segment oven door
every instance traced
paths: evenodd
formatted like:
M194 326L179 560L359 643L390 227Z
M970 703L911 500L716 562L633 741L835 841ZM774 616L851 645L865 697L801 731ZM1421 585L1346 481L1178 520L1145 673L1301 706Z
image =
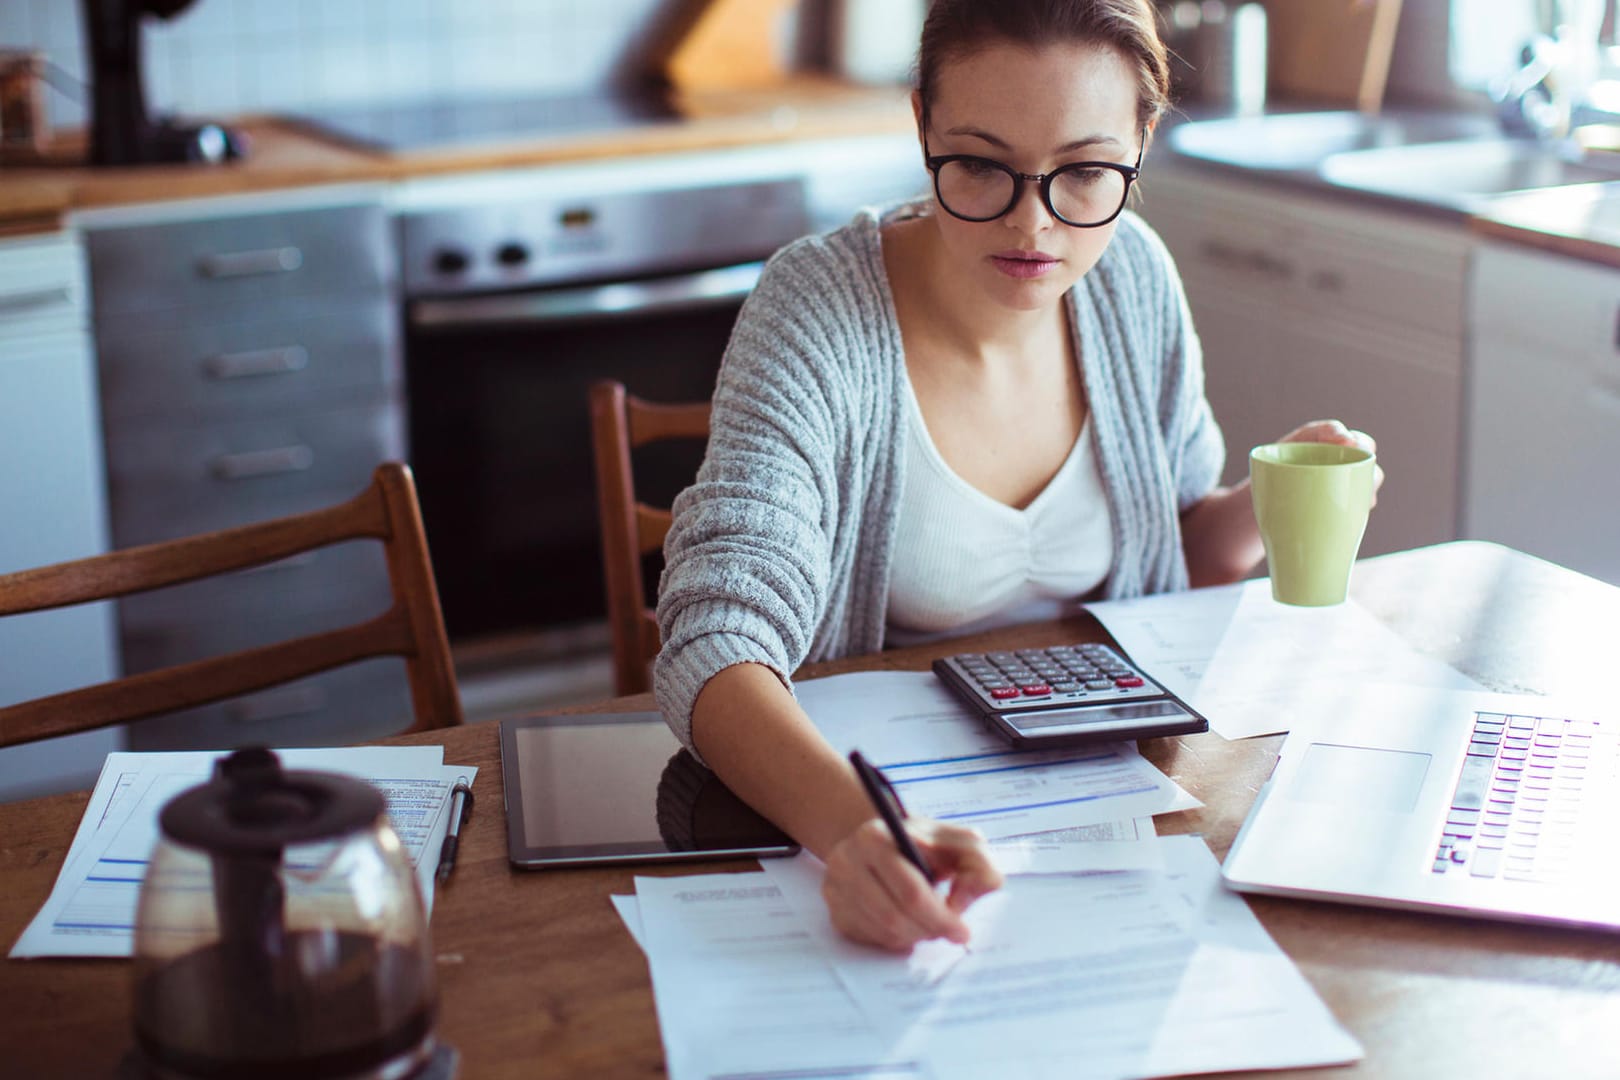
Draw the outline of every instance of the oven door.
M589 420L588 387L595 379L616 378L634 395L657 401L708 400L716 374L740 304L757 280L764 263L749 263L677 275L520 293L416 300L408 309L407 356L410 454L448 631L456 641L541 630L570 631L606 618ZM665 505L692 480L702 457L702 446L665 442L635 462L638 496Z

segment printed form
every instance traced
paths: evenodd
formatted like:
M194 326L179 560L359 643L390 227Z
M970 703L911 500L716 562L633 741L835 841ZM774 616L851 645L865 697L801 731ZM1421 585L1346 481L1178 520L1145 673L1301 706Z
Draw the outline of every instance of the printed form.
M639 910L671 1080L720 1077L981 1080L1010 1076L1122 1078L1254 1068L1301 1067L1355 1061L1363 1053L1238 897L1222 889L1215 859L1197 836L1151 840L1164 869L1076 874L1085 857L1060 850L1095 845L1046 845L1046 857L1029 854L1001 891L979 901L967 914L975 936L967 949L941 942L925 943L904 957L851 944L833 931L819 893L821 866L811 857L764 861L765 873L636 879Z
M1296 607L1273 601L1268 579L1087 605L1134 663L1208 719L1213 730L1229 740L1285 732L1298 720L1316 714L1346 690L1379 682L1462 690L1483 690L1478 683L1438 660L1420 654L1352 599L1329 607Z
M959 703L931 672L862 672L799 682L794 689L801 705L832 746L842 754L857 748L886 774L910 813L974 827L991 839L1068 828L1120 822L1203 805L1139 754L1132 742L1032 751L1014 750Z
M10 957L73 956L132 956L136 905L150 855L159 837L158 816L162 806L183 790L207 779L221 751L110 752L49 899L12 948ZM477 767L444 766L442 746L398 747L293 748L276 750L285 768L341 772L369 782L384 792L390 823L398 833L415 870L427 910L431 912L436 861L423 853L436 854L449 823L446 811L450 789L459 780L474 781Z

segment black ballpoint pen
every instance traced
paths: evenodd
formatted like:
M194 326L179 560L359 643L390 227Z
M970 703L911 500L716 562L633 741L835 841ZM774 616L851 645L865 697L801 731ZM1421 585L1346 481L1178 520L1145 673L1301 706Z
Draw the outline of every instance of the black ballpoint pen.
M888 779L856 750L849 753L849 759L869 797L890 832L901 855L916 868L931 885L936 882L936 876L914 843L903 823L907 816L904 806Z
M452 788L450 806L450 818L445 837L442 844L435 876L440 883L447 881L454 867L459 843L460 828L471 815L473 804L473 796L469 783L463 777Z

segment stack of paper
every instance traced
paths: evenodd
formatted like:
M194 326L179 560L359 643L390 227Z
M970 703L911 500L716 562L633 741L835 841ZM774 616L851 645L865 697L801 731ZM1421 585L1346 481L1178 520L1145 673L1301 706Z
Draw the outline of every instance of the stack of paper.
M1330 708L1343 695L1377 683L1477 691L1483 687L1442 662L1420 654L1353 600L1324 608L1282 605L1271 598L1269 580L1258 581L1086 605L1138 666L1208 719L1213 730L1229 740L1289 731L1295 722Z
M131 956L138 892L158 836L158 815L163 805L183 790L208 779L220 751L109 754L49 899L11 950L10 957L75 956ZM409 854L429 913L432 907L437 854L449 824L448 805L451 788L460 780L472 784L477 768L443 765L443 747L362 747L276 750L285 768L341 772L367 781L384 792L390 821Z
M1130 823L1157 814L1203 805L1147 761L1131 742L1035 751L1016 750L980 722L931 672L862 672L802 682L796 685L797 699L829 743L842 754L857 749L884 772L912 814L973 827L991 839L1079 827L1101 826L1108 835L1135 835L1152 830L1131 827Z
M669 1074L673 1080L720 1076L881 1078L1140 1077L1240 1069L1297 1067L1353 1062L1363 1053L1238 898L1222 889L1215 860L1196 836L1109 843L1030 844L1007 856L1008 883L967 912L973 938L968 948L930 941L901 957L852 944L833 931L819 893L821 867L811 856L764 862L765 873L636 879L637 895L615 900L648 955ZM1111 849L1103 858L1120 869L1086 872L1099 856L1086 849Z

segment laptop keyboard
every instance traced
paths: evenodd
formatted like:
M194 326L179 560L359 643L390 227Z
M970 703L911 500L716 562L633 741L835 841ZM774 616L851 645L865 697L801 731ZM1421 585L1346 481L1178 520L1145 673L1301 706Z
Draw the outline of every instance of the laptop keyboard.
M1603 731L1597 721L1477 712L1471 740L1436 852L1432 872L1531 882L1560 882L1576 871L1582 806L1591 788L1611 785L1616 763L1614 732Z

